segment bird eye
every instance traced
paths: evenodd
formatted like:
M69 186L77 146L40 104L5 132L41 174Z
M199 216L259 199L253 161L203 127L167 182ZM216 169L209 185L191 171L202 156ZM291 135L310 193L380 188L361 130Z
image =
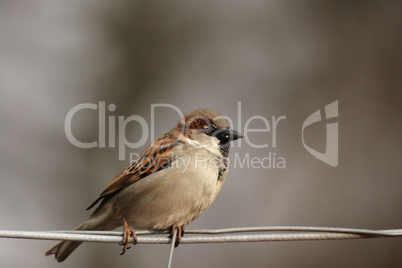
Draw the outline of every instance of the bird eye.
M206 133L206 134L211 136L215 134L218 129L215 125L205 125L204 127L204 131L202 132Z

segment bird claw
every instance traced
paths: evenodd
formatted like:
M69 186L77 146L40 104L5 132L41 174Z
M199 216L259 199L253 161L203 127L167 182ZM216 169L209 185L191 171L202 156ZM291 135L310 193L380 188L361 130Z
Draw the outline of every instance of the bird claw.
M124 215L123 220L123 229L124 227L123 234L123 242L118 244L121 246L123 246L122 253L121 251L120 255L123 255L127 250L131 248L131 246L128 246L131 240L131 237L133 237L133 242L132 242L134 245L137 244L137 237L134 230L131 229L128 224L127 221L126 217Z
M172 226L171 229L171 233L169 237L172 238L173 238L174 233L177 228L177 237L175 241L175 247L177 247L180 243L181 237L184 236L185 227L184 226L176 227Z

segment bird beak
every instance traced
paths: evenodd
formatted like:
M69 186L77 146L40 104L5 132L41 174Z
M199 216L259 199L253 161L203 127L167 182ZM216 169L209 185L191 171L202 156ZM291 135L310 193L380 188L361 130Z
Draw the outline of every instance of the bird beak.
M232 129L228 129L227 132L228 135L230 135L230 141L233 141L243 137L240 133Z
M218 130L216 134L215 135L216 138L220 140L220 146L222 147L229 146L230 142L238 139L243 137L240 133L232 129L231 129L227 128L229 129L224 129Z

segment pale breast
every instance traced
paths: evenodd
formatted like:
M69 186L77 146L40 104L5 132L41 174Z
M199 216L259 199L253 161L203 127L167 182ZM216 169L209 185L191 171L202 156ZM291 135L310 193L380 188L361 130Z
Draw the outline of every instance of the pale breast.
M125 204L118 213L121 214L125 213L130 225L135 228L144 229L166 229L172 226L182 226L187 224L192 221L205 211L215 199L221 188L227 173L226 168L221 175L222 179L218 179L222 171L223 159L218 157L207 150L196 150L190 157L177 154L174 160L169 168L152 174L125 188L114 198L116 202Z

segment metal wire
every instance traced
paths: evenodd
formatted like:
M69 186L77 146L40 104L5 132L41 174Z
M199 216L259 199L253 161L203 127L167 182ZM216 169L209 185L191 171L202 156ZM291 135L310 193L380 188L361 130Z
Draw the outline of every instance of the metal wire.
M168 261L168 266L166 267L171 268L171 265L173 257L173 252L175 247L177 236L178 229L176 228L175 227L174 232L172 236L170 249Z
M180 244L211 243L255 242L286 241L328 240L369 238L392 237L402 237L402 229L384 230L354 229L350 228L283 226L274 226L272 227L252 227L206 230L186 230L186 237L181 237ZM0 238L32 239L53 240L65 240L89 242L98 242L121 243L123 239L122 232L114 231L14 231L0 230ZM171 239L165 235L169 231L137 231L137 244L170 244L170 249L167 268L171 268L177 233L177 228Z
M286 232L307 232L305 231L314 232L328 232L339 233L362 234L372 235L387 236L398 236L402 235L402 229L377 230L365 229L347 228L325 227L294 226L263 226L259 227L242 227L236 228L212 229L186 230L186 234L217 234L236 233L259 232L277 232L281 231ZM122 235L122 232L118 231L90 231L86 230L80 231L74 231L68 230L66 231L49 231L47 232L59 233L82 234L117 235L115 236ZM169 230L163 230L161 231L136 231L137 236L138 235L170 234Z
M402 229L386 230L353 229L349 228L315 227L276 226L274 227L254 227L208 230L186 230L186 235L180 240L180 244L208 243L248 242L290 241L315 240L357 239L362 238L395 237L402 237ZM118 243L122 242L122 232L110 231L14 231L0 230L0 238L32 239L53 240L65 240L89 242L101 242ZM171 244L171 239L166 236L168 231L157 232L149 231L137 231L138 240L138 244Z

